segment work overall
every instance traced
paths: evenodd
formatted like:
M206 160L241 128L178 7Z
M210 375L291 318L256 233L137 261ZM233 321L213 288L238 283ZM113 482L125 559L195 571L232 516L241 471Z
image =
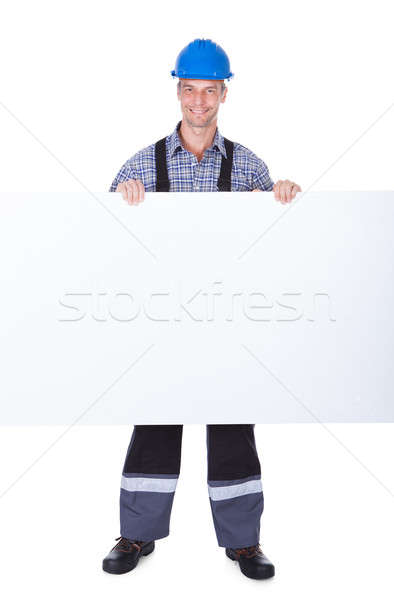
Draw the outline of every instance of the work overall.
M210 503L218 544L223 547L237 548L255 545L259 542L260 520L264 505L260 464L255 444L254 425L219 424L206 426L206 436L208 467L207 480ZM133 431L122 473L120 497L120 535L129 539L148 541L166 537L169 533L170 516L176 487L180 471L183 425L136 425ZM156 191L170 191L170 185L168 177L166 155L166 137L155 145L156 169ZM233 143L224 138L227 158L222 157L221 169L218 181L218 191L231 191L231 175L233 151Z

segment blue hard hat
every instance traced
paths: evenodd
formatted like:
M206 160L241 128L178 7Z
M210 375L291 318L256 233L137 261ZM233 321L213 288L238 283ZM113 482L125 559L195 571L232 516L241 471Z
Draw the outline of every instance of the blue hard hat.
M172 76L187 79L218 80L230 79L233 75L230 70L230 64L228 56L220 46L209 39L196 39L187 45L179 54L176 60L175 70L170 71Z

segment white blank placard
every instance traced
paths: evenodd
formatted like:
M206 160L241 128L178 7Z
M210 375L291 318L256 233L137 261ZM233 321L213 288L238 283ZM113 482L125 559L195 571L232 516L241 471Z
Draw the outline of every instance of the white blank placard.
M294 422L363 422L394 421L394 325L393 321L394 291L394 192L311 192L299 197L288 207L275 202L273 193L148 193L141 206L128 206L119 194L102 193L2 194L0 227L2 331L0 345L2 372L0 386L2 424L251 423Z

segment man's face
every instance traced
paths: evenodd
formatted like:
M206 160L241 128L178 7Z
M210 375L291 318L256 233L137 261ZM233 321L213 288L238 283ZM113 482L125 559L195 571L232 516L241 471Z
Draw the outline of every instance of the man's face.
M182 113L185 120L190 126L197 127L206 127L216 118L220 104L224 102L227 94L227 88L222 95L222 81L214 80L198 80L180 79L181 90L178 89L178 99L180 100Z

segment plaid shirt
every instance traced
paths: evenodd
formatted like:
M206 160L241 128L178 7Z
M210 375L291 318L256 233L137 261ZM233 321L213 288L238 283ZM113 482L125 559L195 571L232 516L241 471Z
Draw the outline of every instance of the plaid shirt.
M220 171L222 155L227 158L223 137L217 128L212 145L205 151L202 159L199 163L194 154L186 150L183 146L178 135L178 130L181 124L181 120L177 125L173 133L166 137L166 150L168 174L171 192L218 192L217 183ZM265 191L271 191L274 185L266 164L250 150L238 143L234 143L233 161L231 177L231 191L251 191L256 188ZM131 179L138 179L142 181L146 192L154 192L156 188L155 143L135 153L121 168L110 188L109 192L115 192L118 184Z

